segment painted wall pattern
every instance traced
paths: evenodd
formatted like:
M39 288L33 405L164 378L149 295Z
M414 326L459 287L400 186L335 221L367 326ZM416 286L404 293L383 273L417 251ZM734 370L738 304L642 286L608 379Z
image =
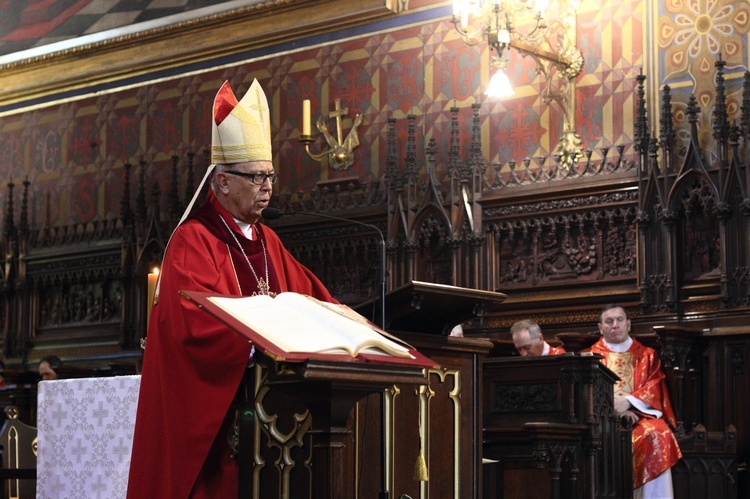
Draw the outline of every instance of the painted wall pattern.
M0 117L0 150L5 177L17 183L27 177L30 182L32 227L73 224L112 217L119 213L125 161L147 161L147 183L157 182L162 193L168 190L172 154L178 154L183 162L188 151L196 152L197 177L207 165L202 151L210 144L210 106L216 89L227 78L238 95L243 94L255 76L267 91L272 109L275 163L283 176L277 190L291 196L311 189L318 180L355 175L362 181L382 179L385 166L387 118L395 117L402 158L406 133L406 115L414 114L423 131L418 149L434 136L438 150L438 176L444 176L448 143L451 105L460 107L462 154L468 154L470 105L480 102L484 160L493 164L550 154L563 128L560 108L542 103L538 93L541 86L531 59L511 53L511 79L516 84L516 96L499 102L482 95L490 76L488 47L468 47L460 41L446 15L369 34L365 26L360 36L223 68ZM750 25L748 4L723 0L594 2L582 1L577 16L578 44L586 60L576 86L576 124L584 146L595 150L623 143L632 152L635 77L657 60L659 86L667 82L675 88L676 117L682 116L688 93L695 91L699 98L703 131L709 135L713 66L712 57L721 51L730 73L730 105L738 109L739 80L731 77L747 68L746 35ZM347 172L321 171L320 165L307 157L297 140L302 101L310 97L314 115L332 109L334 98L340 98L352 117L358 112L364 115L355 165ZM410 10L442 8L438 3L427 0L410 3ZM0 202L7 205L7 190L1 190ZM644 53L644 40L656 41ZM312 147L319 151L322 138Z
M750 30L750 3L727 0L667 0L658 3L658 16L653 19L652 31L657 45L650 50L658 62L658 75L649 75L650 79L658 76L659 89L668 84L673 91L674 115L679 123L687 124L686 111L689 96L694 93L700 108L699 128L701 145L705 148L711 144L711 118L715 103L714 83L716 76L715 63L719 57L726 62L727 98L727 111L730 121L738 119L741 104L742 76L748 68L748 56L747 35ZM679 128L678 136L684 145L687 139L687 126ZM712 149L707 160L712 164L716 158Z

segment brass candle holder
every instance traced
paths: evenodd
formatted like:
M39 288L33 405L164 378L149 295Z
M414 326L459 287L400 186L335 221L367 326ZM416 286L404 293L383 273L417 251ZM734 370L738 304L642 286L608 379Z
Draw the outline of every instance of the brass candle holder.
M327 165L335 170L347 170L354 162L353 150L359 146L357 130L363 119L362 115L357 114L346 137L343 137L343 122L342 117L348 115L348 108L341 108L341 99L335 99L335 110L328 113L328 119L336 118L336 137L329 132L325 118L321 115L316 122L316 126L327 142L328 148L318 153L311 152L310 145L317 139L310 132L310 100L303 100L302 132L299 136L298 141L305 145L305 150L310 158L321 163L325 161Z

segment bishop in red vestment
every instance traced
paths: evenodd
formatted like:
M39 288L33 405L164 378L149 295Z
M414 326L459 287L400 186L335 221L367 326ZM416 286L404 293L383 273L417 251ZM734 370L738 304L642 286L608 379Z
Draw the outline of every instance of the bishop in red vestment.
M271 159L270 124L266 99L259 83L255 81L239 104L226 82L214 101L214 134L212 142L212 187L203 205L174 231L166 249L156 298L152 309L145 350L133 445L128 492L128 499L210 498L236 498L238 493L238 462L230 458L228 436L235 413L233 402L251 356L251 344L179 295L179 290L194 290L234 296L293 291L335 302L323 285L311 272L294 259L271 229L258 223L262 209L267 207L276 176Z
M633 476L635 490L645 485L644 490L655 487L660 489L652 493L644 492L643 497L672 497L671 474L667 484L661 485L652 483L677 463L682 456L672 429L676 422L669 398L659 355L651 348L645 346L629 336L630 323L623 308L616 305L609 305L601 313L599 326L602 336L588 351L604 356L601 362L621 378L615 385L615 412L631 421L634 425L632 437L633 445L634 471Z

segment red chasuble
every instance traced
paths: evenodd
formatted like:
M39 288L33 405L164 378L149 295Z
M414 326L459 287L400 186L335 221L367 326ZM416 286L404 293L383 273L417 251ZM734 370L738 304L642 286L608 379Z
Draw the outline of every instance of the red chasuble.
M566 353L565 349L562 347L556 347L550 346L550 350L549 351L548 356L560 355Z
M179 290L192 290L239 296L258 293L258 278L266 279L266 261L268 268L268 281L272 292L294 291L335 302L320 281L288 253L272 230L259 224L253 240L246 240L231 216L215 199L209 190L209 198L200 209L174 231L163 262L158 302L152 309L145 351L136 421L127 498L159 499L197 497L236 498L238 491L238 469L236 460L230 460L227 434L234 415L233 401L248 363L251 347L248 342L178 294ZM248 258L256 273L251 272Z
M645 346L634 339L628 351L621 353L611 352L601 338L589 350L603 356L602 363L621 378L615 385L615 396L631 395L663 413L662 419L635 411L641 418L633 429L634 489L641 486L676 464L682 456L675 437L670 427L674 428L676 422L669 398L659 356L653 349Z

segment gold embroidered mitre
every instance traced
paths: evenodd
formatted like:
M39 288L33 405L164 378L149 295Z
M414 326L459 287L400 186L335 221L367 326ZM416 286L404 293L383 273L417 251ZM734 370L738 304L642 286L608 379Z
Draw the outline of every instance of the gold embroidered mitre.
M225 164L264 160L271 161L272 157L269 110L266 96L258 81L256 78L243 98L238 102L227 81L222 85L215 98L213 108L211 163L216 164Z

